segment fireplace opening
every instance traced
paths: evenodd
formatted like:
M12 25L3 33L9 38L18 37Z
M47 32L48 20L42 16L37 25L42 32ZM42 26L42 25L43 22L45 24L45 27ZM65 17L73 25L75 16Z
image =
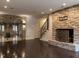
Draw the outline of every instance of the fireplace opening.
M56 29L56 40L59 41L64 42L73 43L74 33L73 29Z

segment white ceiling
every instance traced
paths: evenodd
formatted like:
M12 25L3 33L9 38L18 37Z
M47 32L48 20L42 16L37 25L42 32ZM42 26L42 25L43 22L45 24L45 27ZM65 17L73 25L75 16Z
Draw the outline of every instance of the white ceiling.
M54 10L52 12L63 8L62 5L64 2L68 4L64 7L68 7L79 3L79 0L11 0L10 2L6 2L6 0L0 0L0 11L6 12L10 14L24 14L37 15L41 15L41 12L49 13L49 9L51 8ZM3 8L4 5L7 5L9 7L7 9Z

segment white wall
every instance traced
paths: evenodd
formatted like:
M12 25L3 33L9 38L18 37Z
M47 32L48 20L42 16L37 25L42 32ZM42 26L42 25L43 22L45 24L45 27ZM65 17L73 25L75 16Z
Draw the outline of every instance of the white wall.
M34 16L29 16L31 17L27 17L27 23L26 36L26 40L35 39L35 38L39 38L39 27L38 18Z

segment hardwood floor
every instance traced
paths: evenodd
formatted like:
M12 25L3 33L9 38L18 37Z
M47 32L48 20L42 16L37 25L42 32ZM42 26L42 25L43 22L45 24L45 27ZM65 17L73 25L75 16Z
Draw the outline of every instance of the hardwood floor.
M37 39L33 40L29 40L25 41L26 40L20 41L16 44L12 44L12 42L7 42L3 45L4 46L0 45L0 56L6 58L14 58L15 57L20 58L24 57L25 58L74 58L79 57L79 52L75 52L67 50L65 50L65 49L50 45L46 42L41 41Z

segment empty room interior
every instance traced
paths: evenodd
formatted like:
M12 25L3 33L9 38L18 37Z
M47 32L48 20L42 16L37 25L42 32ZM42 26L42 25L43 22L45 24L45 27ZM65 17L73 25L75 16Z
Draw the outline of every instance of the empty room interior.
M79 58L79 0L0 0L0 58Z

